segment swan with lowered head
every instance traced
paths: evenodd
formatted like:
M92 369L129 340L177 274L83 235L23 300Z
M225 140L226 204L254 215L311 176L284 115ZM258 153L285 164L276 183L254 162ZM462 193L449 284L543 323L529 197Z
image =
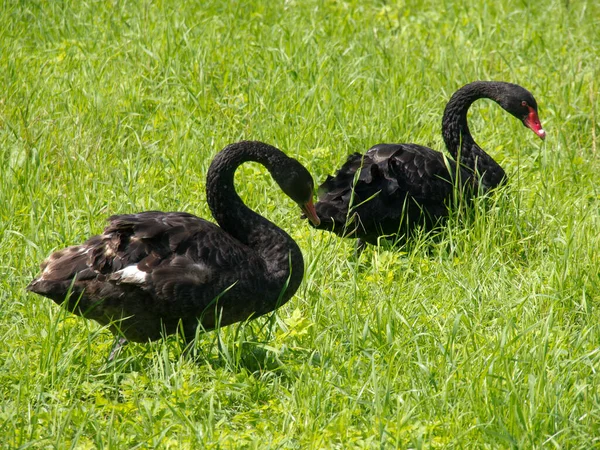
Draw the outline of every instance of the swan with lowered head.
M446 106L442 121L442 134L447 149L454 160L445 158L443 154L426 147L414 144L377 144L364 154L356 153L352 154L334 176L329 176L319 188L319 200L315 206L320 222L317 228L331 231L341 236L356 238L375 245L380 236L392 238L405 237L418 226L427 230L435 228L448 214L448 208L453 201L455 185L461 186L463 194L469 197L496 187L505 181L506 176L503 168L476 143L470 133L467 121L467 113L472 103L481 98L492 99L542 139L546 136L539 119L536 100L530 92L518 85L506 82L476 81L464 86L454 93Z
M296 242L285 232L246 206L234 189L234 174L237 168L246 161L258 162L266 167L285 194L297 203L315 226L319 223L312 201L314 182L306 168L276 148L262 142L244 141L230 145L217 154L208 170L206 187L208 205L219 226L188 213L151 211L109 217L109 224L102 234L89 238L85 243L54 252L41 265L42 273L29 284L28 290L49 298L76 314L109 326L112 332L129 341L142 342L159 339L163 334L171 334L182 328L185 339L192 340L199 325L206 330L261 316L278 308L290 299L301 283L304 269L303 256Z

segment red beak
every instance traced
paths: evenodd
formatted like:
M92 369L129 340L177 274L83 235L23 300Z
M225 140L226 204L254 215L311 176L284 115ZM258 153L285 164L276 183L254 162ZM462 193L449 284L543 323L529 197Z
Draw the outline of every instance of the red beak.
M545 139L546 133L543 129L537 113L533 108L529 106L529 113L527 117L523 121L524 125L529 128L538 136L543 140Z
M308 202L300 206L302 210L306 216L311 222L314 226L318 226L321 222L318 216L317 215L313 202L312 197Z

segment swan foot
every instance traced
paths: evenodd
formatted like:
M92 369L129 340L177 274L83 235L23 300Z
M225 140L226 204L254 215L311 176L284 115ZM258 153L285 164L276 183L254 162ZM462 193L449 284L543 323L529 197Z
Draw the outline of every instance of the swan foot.
M108 362L112 362L123 347L128 344L128 340L124 337L120 337L115 343L112 348L110 354L108 358Z
M365 250L367 246L367 242L360 238L357 238L354 253L355 258L359 258L364 250Z

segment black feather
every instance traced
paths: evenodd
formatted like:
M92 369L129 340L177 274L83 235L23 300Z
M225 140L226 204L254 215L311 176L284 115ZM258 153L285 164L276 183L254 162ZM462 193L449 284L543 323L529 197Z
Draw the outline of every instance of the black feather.
M209 204L221 227L188 213L151 211L110 217L109 224L101 235L92 237L81 245L67 248L52 254L41 266L43 273L28 286L29 290L52 299L74 313L110 326L114 333L121 332L128 340L141 342L160 338L163 332L175 333L181 323L186 339L192 339L199 324L207 330L263 315L283 305L296 291L303 277L303 260L299 247L285 232L246 207L233 189L233 174L238 166L247 160L261 163L286 183L285 189L298 198L312 202L312 179L304 167L275 148L259 142L241 142L230 146L217 155L209 170L207 188Z
M352 154L333 177L329 175L319 189L319 200L315 207L321 223L317 228L329 230L341 236L359 238L370 243L376 243L379 236L394 238L406 237L419 226L431 231L446 218L453 199L455 190L468 199L479 192L489 190L503 183L506 177L503 169L473 141L468 129L466 115L471 104L478 98L489 98L496 101L511 114L522 118L530 109L522 109L523 101L534 108L537 116L537 104L530 93L518 85L500 82L474 82L459 89L449 101L444 114L442 130L447 149L454 159L447 159L440 153L429 148L413 144L380 144L370 148L364 156L358 153ZM460 166L456 162L460 149Z

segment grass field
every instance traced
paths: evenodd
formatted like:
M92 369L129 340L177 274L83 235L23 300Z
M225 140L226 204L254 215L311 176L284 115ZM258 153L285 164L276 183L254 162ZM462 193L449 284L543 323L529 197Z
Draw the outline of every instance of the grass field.
M595 1L335 1L52 1L15 1L0 4L0 448L232 448L600 448L600 22L600 4ZM102 231L108 215L154 209L187 211L209 218L203 183L212 156L226 144L243 139L266 140L304 162L319 183L350 154L381 142L415 142L443 150L440 123L445 102L459 86L476 79L504 80L521 84L536 96L547 137L545 143L490 101L479 101L472 109L470 127L477 140L509 173L511 184L465 217L458 213L436 241L418 240L409 246L368 248L357 261L352 257L353 243L310 228L261 166L249 164L238 171L238 189L246 203L292 234L304 252L307 268L304 282L292 300L272 316L201 336L193 360L176 337L146 345L132 343L111 365L105 361L113 341L109 332L23 290L50 252Z

